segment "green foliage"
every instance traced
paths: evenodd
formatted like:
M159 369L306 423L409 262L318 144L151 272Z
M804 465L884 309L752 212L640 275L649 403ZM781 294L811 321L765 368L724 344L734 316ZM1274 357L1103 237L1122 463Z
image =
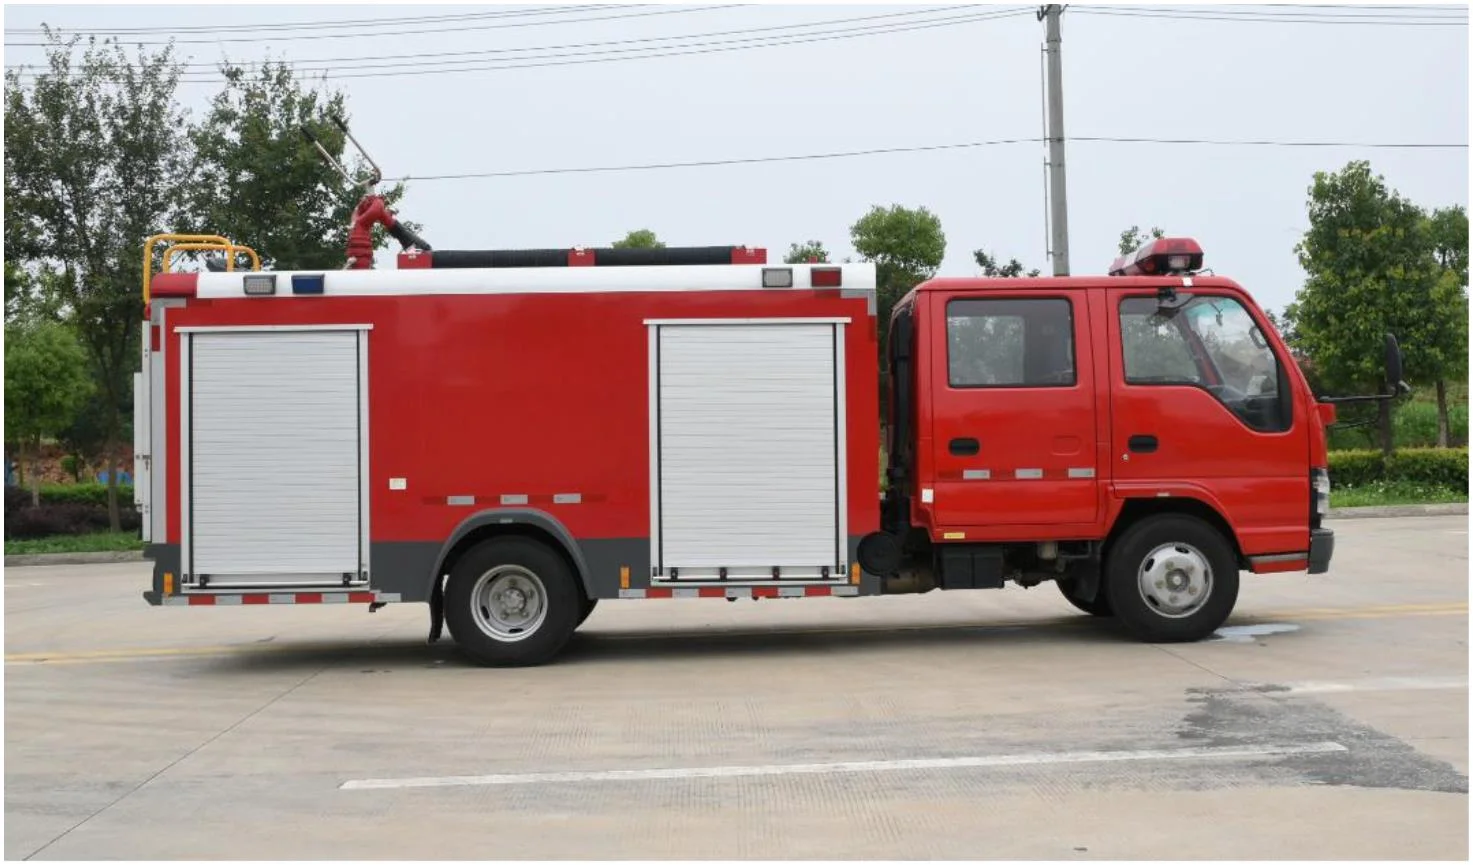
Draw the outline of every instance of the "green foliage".
M326 269L342 267L352 213L364 189L345 182L301 133L306 127L341 164L347 139L331 118L347 119L343 94L304 85L286 63L265 63L254 74L228 64L222 71L226 82L203 119L189 134L195 153L188 186L187 220L192 230L223 235L257 250L265 268ZM382 193L391 207L404 196L404 184L397 184ZM357 158L344 164L355 177L365 176L365 165ZM375 248L387 245L388 237L382 228L375 228Z
M852 225L850 229L852 244L863 260L875 262L879 284L883 286L896 286L908 283L910 287L933 276L944 258L946 242L939 218L924 207L913 209L893 205L887 208L875 206Z
M612 248L623 249L656 249L665 248L665 243L659 240L655 232L649 229L637 229L629 232L622 240L616 241L612 244Z
M74 535L64 535L33 539L15 540L7 539L4 543L5 555L28 555L74 553L142 551L144 544L135 532L105 532Z
M33 275L51 273L56 308L64 309L97 374L98 388L109 407L127 405L143 307L139 285L139 258L144 239L167 228L183 202L186 125L175 95L182 68L169 48L150 54L143 48L131 59L116 41L63 40L47 29L46 67L29 86L22 86L19 66L6 71L4 149L6 184L6 240L21 239L26 266ZM106 440L116 445L122 430L122 413L109 409ZM113 528L120 528L118 509L110 509Z
M1331 508L1463 502L1468 501L1467 491L1404 481L1376 481L1357 487L1331 488Z
M52 322L38 322L25 327L15 326L5 329L5 433L8 440L40 443L40 438L56 436L68 424L92 391L92 383L87 374L87 359L73 332L64 325Z
M946 241L939 218L924 207L912 209L893 204L889 208L874 206L850 227L851 243L862 259L876 264L878 321L888 322L895 305L910 289L934 275L944 258ZM888 328L882 326L880 333L880 356L885 357L888 340Z
M985 277L998 278L1037 277L1042 272L1036 268L1029 270L1016 258L1011 259L1005 264L999 264L997 259L983 249L976 249L973 254L976 262Z
M1124 256L1143 246L1152 239L1164 237L1164 231L1158 227L1154 227L1148 232L1142 231L1137 225L1133 225L1121 232L1118 243L1119 255Z
M1388 458L1376 450L1332 451L1329 455L1329 468L1332 487L1360 487L1375 483L1388 482L1405 483L1467 491L1469 449L1464 448L1409 448L1400 450Z
M1316 172L1309 199L1310 227L1296 251L1309 279L1285 313L1294 327L1300 347L1313 358L1316 369L1328 385L1349 392L1372 393L1384 385L1383 337L1386 332L1396 333L1405 353L1408 379L1424 383L1445 375L1446 361L1437 335L1437 319L1449 316L1445 293L1438 290L1438 270L1422 210L1387 186L1383 178L1372 173L1368 162L1356 161L1339 172Z
M784 262L790 264L808 263L810 262L825 263L829 262L829 254L821 241L809 240L801 244L797 243L790 244L790 248L784 258Z
M1461 205L1435 210L1429 219L1428 229L1433 247L1433 255L1443 269L1457 274L1463 287L1467 287L1469 232L1469 224L1466 210Z
M107 506L107 485L99 483L78 483L76 484L50 484L42 487L40 493L41 504L83 504L101 506ZM118 487L119 497L132 502L133 490L131 485L119 483Z

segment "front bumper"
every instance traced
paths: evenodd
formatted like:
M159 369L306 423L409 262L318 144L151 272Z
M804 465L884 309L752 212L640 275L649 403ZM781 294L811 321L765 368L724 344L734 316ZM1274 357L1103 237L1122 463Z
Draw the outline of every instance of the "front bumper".
M1308 574L1322 574L1327 572L1334 550L1334 531L1324 528L1316 528L1311 530Z

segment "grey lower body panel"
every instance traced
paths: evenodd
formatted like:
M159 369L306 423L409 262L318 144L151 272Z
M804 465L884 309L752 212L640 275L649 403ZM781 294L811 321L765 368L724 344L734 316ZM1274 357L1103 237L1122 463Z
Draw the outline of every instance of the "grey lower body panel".
M402 602L429 602L434 586L436 565L446 547L443 541L375 542L370 544L370 589L381 593L398 595ZM629 588L647 588L650 584L650 542L648 538L616 538L612 539L587 539L575 542L585 567L584 586L592 598L613 599L619 596L622 569L629 568ZM164 573L180 573L180 547L172 544L153 544L146 549L145 556L154 562L152 588L143 595L150 604L159 604L163 591ZM861 576L860 594L876 594L879 590L879 577L865 573ZM849 562L855 561L859 537L850 537L848 545Z

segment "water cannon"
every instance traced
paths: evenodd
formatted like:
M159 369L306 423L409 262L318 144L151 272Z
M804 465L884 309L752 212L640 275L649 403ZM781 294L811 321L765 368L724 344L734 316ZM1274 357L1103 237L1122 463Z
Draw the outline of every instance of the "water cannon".
M344 269L371 269L373 252L372 228L381 224L389 234L397 240L406 253L413 248L422 251L430 251L431 247L411 229L398 220L377 188L382 181L382 171L348 129L347 125L340 117L331 117L332 121L352 144L371 169L365 177L354 178L305 125L301 129L302 134L316 149L322 158L352 186L363 188L363 196L353 211L349 237L346 247L347 257Z
M1202 269L1204 256L1203 249L1197 241L1189 238L1157 238L1128 254L1116 259L1108 271L1110 276L1156 276L1189 275Z

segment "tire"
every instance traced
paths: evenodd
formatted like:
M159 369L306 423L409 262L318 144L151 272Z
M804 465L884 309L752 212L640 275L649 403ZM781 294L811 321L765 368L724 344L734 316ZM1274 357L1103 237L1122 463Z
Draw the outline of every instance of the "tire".
M445 590L444 615L457 646L476 663L487 666L536 666L550 661L560 652L577 626L586 604L581 588L563 557L543 544L522 537L504 537L483 541L464 554L455 565Z
M1075 608L1092 616L1101 617L1113 617L1113 612L1106 587L1102 584L1097 587L1096 596L1092 601L1082 601L1073 596L1074 580L1055 580L1063 597Z
M1239 588L1239 574L1234 550L1219 531L1198 518L1182 515L1159 515L1145 519L1128 529L1112 547L1105 564L1105 585L1110 606L1127 631L1142 641L1160 643L1197 641L1210 635L1224 623L1235 606Z
M581 626L593 612L598 602L598 598L591 598L585 600L577 621L577 626Z

